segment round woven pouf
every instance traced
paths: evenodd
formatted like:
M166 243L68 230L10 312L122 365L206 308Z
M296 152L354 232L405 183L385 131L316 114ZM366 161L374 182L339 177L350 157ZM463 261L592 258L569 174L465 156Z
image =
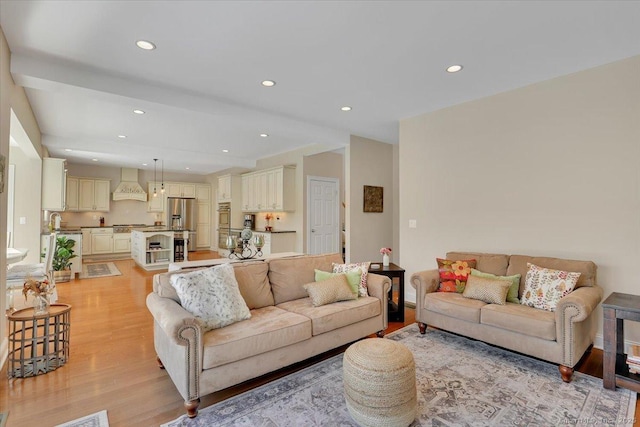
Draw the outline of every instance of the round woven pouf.
M414 421L417 410L417 399L414 357L407 347L393 340L381 338L370 338L355 343L346 350L343 359L343 379L346 403L349 412L353 418L359 425L367 427L406 427Z

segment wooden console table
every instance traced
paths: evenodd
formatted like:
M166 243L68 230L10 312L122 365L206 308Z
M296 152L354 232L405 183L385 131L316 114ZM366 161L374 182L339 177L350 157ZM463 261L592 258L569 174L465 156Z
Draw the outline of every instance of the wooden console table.
M602 303L604 320L603 331L603 345L604 349L603 360L603 388L614 389L618 386L632 390L640 393L640 376L629 372L624 351L624 320L640 321L640 296L614 292Z
M392 285L389 291L388 318L389 321L400 322L404 322L404 281L405 269L391 262L388 267L383 266L382 263L371 263L368 272L370 273L383 275L388 277L391 279ZM397 277L399 282L398 297L398 301L396 304L393 300L393 279ZM380 268L372 268L373 265L378 265Z
M70 319L71 306L67 304L51 304L48 314L35 315L33 308L22 309L12 313L7 316L9 323L9 331L8 340L9 346L7 375L9 379L17 377L29 377L50 372L64 365L69 357Z

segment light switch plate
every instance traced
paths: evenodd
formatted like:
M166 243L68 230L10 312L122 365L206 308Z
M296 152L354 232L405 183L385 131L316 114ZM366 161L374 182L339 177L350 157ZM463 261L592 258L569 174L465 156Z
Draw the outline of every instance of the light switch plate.
M410 219L409 222L409 228L417 228L417 220L413 219Z
M26 217L20 217L19 220L19 224L21 225L25 225L26 223Z

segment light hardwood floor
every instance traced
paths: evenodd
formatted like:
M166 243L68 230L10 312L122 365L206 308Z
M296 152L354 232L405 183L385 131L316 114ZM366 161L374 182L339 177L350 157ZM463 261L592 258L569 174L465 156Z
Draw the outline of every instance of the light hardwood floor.
M151 288L153 272L147 272L135 266L132 260L114 261L123 276L78 280L58 285L59 300L73 306L71 313L71 342L70 359L66 365L48 374L30 378L6 380L6 365L0 373L0 412L9 412L7 427L50 427L106 408L111 426L156 426L174 419L184 413L183 402L166 372L157 367L153 341L153 319L146 308L145 299ZM204 407L313 363L321 358L344 351L344 347L317 358L203 398L200 408ZM598 377L602 376L602 351L595 349L580 365L579 370ZM416 321L414 309L406 308L404 323L391 323L387 333ZM202 251L192 254L192 259L204 259L217 257L216 252Z

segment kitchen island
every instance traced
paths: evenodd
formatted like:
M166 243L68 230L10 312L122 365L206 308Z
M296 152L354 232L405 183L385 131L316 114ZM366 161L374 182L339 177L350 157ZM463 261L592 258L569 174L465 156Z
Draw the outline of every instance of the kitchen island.
M131 255L136 264L146 270L155 270L168 268L169 264L175 261L177 254L181 261L187 261L187 253L185 243L189 236L189 230L177 231L164 227L146 227L148 228L131 229Z

